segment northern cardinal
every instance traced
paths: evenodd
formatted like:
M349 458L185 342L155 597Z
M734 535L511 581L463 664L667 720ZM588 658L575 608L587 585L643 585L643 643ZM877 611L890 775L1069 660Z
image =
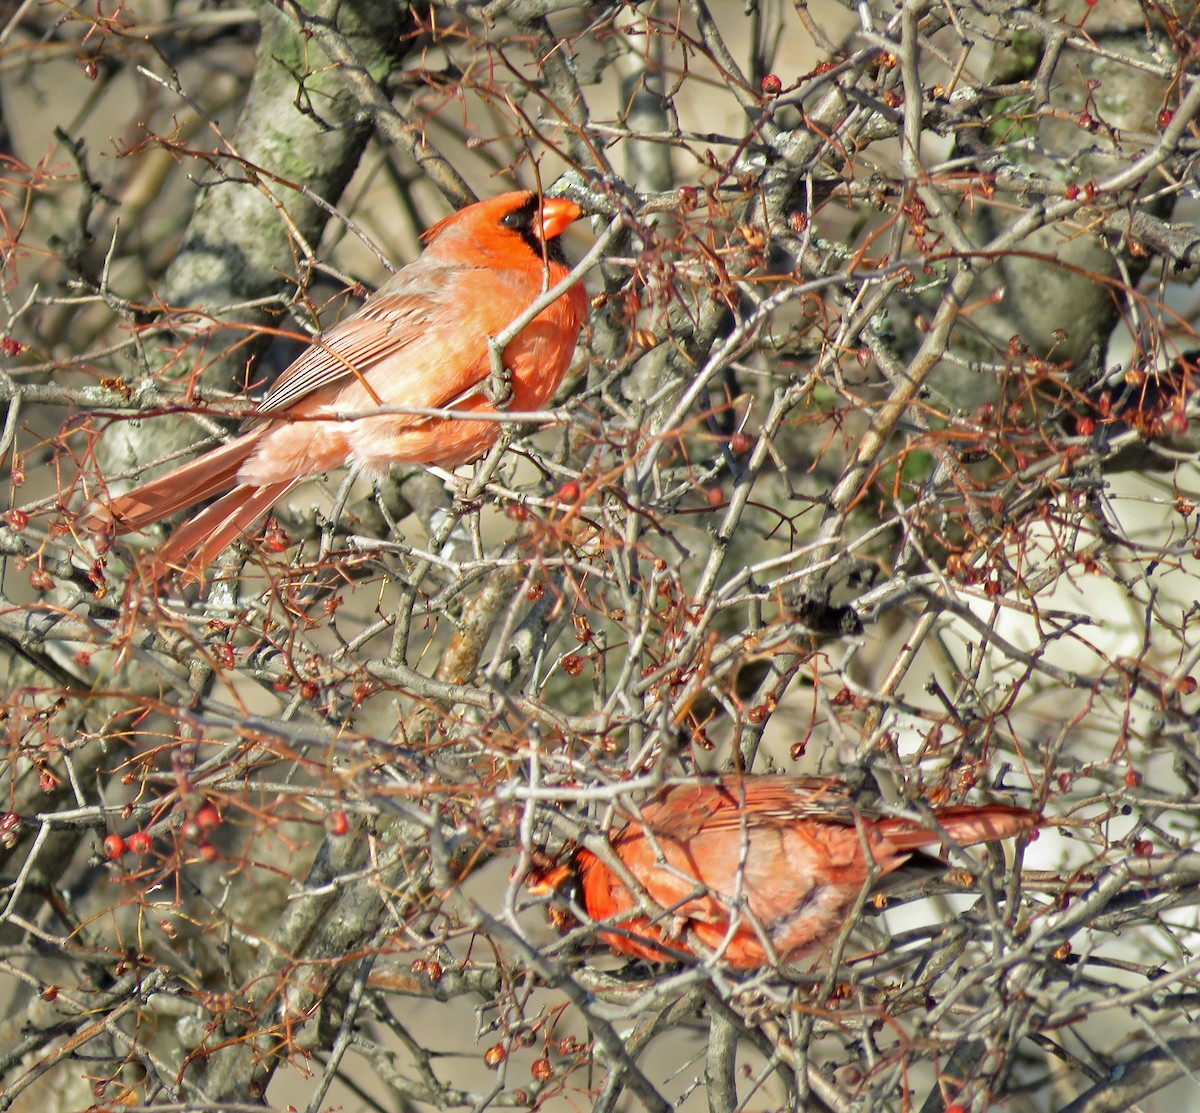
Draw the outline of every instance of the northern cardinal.
M833 777L746 776L670 786L662 790L610 840L614 852L649 900L640 901L615 871L587 849L580 848L564 863L527 879L531 892L565 897L606 928L598 934L617 952L654 961L676 961L692 953L693 940L718 953L725 966L741 969L791 963L835 937L868 880L871 867L865 849L868 845L879 879L930 858L918 850L948 841L961 845L998 840L1035 829L1041 821L1035 812L1007 805L957 806L934 809L937 829L912 819L873 815L856 805L845 783Z
M491 368L488 339L502 332L544 292L570 273L558 238L583 211L568 199L541 199L533 192L509 192L468 206L427 230L423 254L391 277L350 316L319 337L272 385L257 409L253 427L243 435L104 505L91 505L80 519L84 528L122 533L139 530L221 492L228 492L175 531L156 555L160 569L192 557L187 568L194 576L304 478L348 463L379 475L396 462L455 467L480 457L497 441L498 422L391 414L359 416L389 406L453 409L466 414L496 413L484 390ZM541 409L555 393L571 358L588 305L584 289L577 284L547 307L508 344L502 359L512 378L508 408L517 412Z

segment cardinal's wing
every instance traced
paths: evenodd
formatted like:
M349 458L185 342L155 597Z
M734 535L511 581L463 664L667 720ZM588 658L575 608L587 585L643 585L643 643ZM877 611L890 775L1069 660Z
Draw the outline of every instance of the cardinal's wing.
M503 304L478 306L476 328L463 328L463 317L471 302L477 270L417 260L378 289L357 312L318 337L274 383L257 410L262 417L277 414L316 394L357 379L375 405L407 405L428 408L452 408L474 395L491 370L485 336L505 326L510 316ZM387 363L386 376L380 365Z
M400 354L430 327L436 307L433 300L419 292L391 293L382 290L363 304L359 311L321 335L279 376L258 407L258 414L266 416L286 410L317 392L352 379L359 379L371 390L368 376L371 369L382 361Z
M726 777L717 780L673 785L663 790L641 809L640 820L651 833L675 841L689 841L702 830L707 833L724 830L786 825L800 818L820 818L831 823L854 824L856 811L852 794L845 783L835 778L778 776Z

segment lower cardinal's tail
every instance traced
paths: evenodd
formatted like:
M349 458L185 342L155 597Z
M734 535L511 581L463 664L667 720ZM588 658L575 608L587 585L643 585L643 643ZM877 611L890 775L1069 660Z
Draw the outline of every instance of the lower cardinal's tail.
M1037 812L1009 805L994 805L949 807L935 810L934 816L940 829L927 828L913 821L897 818L882 819L878 822L876 830L885 836L890 845L901 851L912 850L941 843L947 839L960 845L969 845L1013 837L1036 829L1043 822Z
M181 466L122 495L105 504L93 502L82 512L79 523L82 529L93 531L111 530L116 534L123 534L145 528L226 490L235 485L238 470L255 447L260 433L253 431L214 449Z
M153 557L157 576L172 570L181 571L185 580L201 578L204 570L220 553L252 527L271 507L300 481L294 479L263 486L237 486L174 531Z

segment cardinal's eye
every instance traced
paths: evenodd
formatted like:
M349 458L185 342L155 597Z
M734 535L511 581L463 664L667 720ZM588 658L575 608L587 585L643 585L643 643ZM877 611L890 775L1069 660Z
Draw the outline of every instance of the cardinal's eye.
M510 230L519 231L527 230L529 227L529 222L527 214L522 211L515 211L507 214L501 219L501 224Z

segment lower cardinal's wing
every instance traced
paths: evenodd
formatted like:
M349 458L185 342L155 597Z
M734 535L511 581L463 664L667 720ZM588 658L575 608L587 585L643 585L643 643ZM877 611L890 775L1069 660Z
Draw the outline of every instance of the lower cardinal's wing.
M639 818L648 830L670 840L686 841L695 837L702 829L706 832L761 826L781 826L802 818L819 818L834 824L854 824L856 812L853 795L845 783L835 778L778 776L728 777L710 781L670 785L642 807Z

